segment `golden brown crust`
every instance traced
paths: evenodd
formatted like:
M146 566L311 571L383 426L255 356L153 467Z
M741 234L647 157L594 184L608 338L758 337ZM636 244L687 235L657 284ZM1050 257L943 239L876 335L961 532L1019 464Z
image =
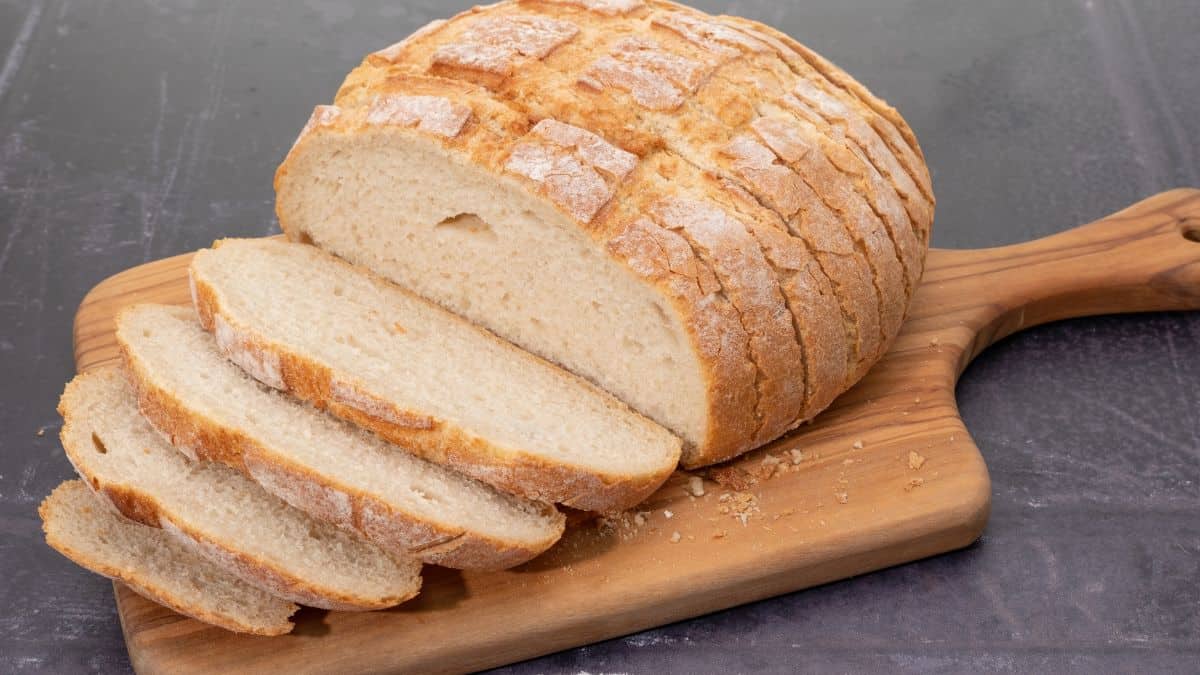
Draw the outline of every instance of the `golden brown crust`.
M84 458L93 449L76 447L73 426L79 422L70 403L72 389L81 377L123 377L118 367L106 366L79 376L69 384L60 401L58 411L64 420L60 438L68 459L85 482L124 516L142 524L163 529L187 547L247 582L272 594L309 606L348 611L358 611L391 607L415 596L419 592L420 578L416 569L412 571L417 580L414 588L404 595L381 597L355 597L330 588L319 588L310 581L296 578L270 561L255 558L173 519L153 495L135 486L101 480Z
M550 506L545 504L546 515L557 514L558 526L553 535L536 542L506 541L444 523L433 522L417 514L407 513L357 486L344 484L284 457L263 446L243 431L223 425L187 407L173 394L156 386L128 345L122 342L120 346L129 379L137 394L139 408L148 421L174 445L193 457L207 461L218 461L240 471L280 498L318 518L357 532L387 550L405 557L415 557L427 563L462 569L503 569L523 563L545 551L557 541L563 530L565 518ZM453 547L444 546L449 541L455 542Z
M897 111L876 97L847 73L787 35L770 27L738 17L720 17L770 44L781 59L803 77L797 84L806 84L798 94L823 113L829 122L846 128L848 137L864 151L880 172L891 180L904 200L920 239L927 247L933 219L934 198L928 170L915 135Z
M426 412L403 409L395 403L377 398L376 410L366 411L362 405L348 405L332 393L335 386L352 386L362 392L369 388L343 374L339 374L306 355L268 341L240 323L222 307L218 291L197 274L193 266L194 301L202 328L211 332L226 325L236 338L218 345L234 360L271 360L278 363L279 388L366 429L426 459L444 465L503 490L530 499L564 504L579 509L606 513L622 511L642 501L669 477L677 462L677 456L650 473L613 475L585 467L552 462L523 450L503 447L445 420L432 418L432 424L397 424L395 420L429 417ZM624 405L595 389L615 406ZM493 337L505 349L519 350ZM579 386L595 387L578 378ZM238 353L250 356L239 359Z
M335 102L351 119L312 133L359 133L354 112L384 91L427 89L468 103L475 115L461 136L441 143L498 175L528 130L546 119L588 131L615 149L638 156L637 169L618 175L596 172L604 184L575 164L565 165L575 184L591 186L588 197L565 206L540 187L531 188L587 231L615 257L667 297L692 336L694 350L704 362L709 389L709 431L685 455L685 464L697 465L749 449L808 419L861 377L895 338L922 269L933 207L925 167L910 131L897 114L842 72L773 31L752 22L708 15L670 2L585 2L581 0L526 0L473 9L372 56L348 76ZM666 238L648 210L654 202L681 192L671 174L689 174L699 191L687 196L717 203L739 224L709 248L688 237ZM738 255L754 259L745 269L768 272L768 301L719 267ZM438 55L465 53L454 45L500 42L494 63L451 63ZM691 250L684 276L668 266L664 243L681 239ZM754 144L755 161L728 152L747 140ZM831 355L845 357L845 366L813 362ZM718 282L700 294L693 289L698 278ZM807 307L803 297L821 300L819 317ZM705 336L705 330L720 330L726 345ZM719 301L698 311L695 304L710 296ZM279 212L285 231L291 228L283 209ZM787 155L800 141L802 153Z
M230 631L269 636L287 634L293 629L294 624L286 619L276 624L268 625L246 623L231 615L211 612L177 596L173 590L163 586L138 569L112 565L91 551L79 550L69 541L58 536L51 524L58 517L59 499L65 499L65 493L84 485L81 481L69 480L59 485L41 504L38 510L47 544L77 564L95 573L123 583L142 596L186 616ZM298 608L292 604L293 613Z
M737 314L737 320L749 336L749 357L756 369L757 413L758 421L752 443L762 444L783 434L804 404L805 386L803 354L777 277L746 224L711 200L690 196L666 196L650 205L647 214L666 229L680 234L712 271Z

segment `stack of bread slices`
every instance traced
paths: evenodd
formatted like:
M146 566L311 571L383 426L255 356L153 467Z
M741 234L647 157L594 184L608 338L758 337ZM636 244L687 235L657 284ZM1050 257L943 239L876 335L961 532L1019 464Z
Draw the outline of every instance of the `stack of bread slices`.
M68 385L60 403L63 447L82 480L65 482L41 506L47 540L70 558L180 612L234 631L287 633L295 603L338 610L370 610L403 602L419 593L421 564L497 570L522 564L553 546L565 529L557 504L605 514L633 507L656 490L680 463L693 468L733 458L810 420L865 373L895 338L923 267L934 205L929 177L913 134L898 114L839 69L785 36L753 22L705 14L658 0L509 0L430 25L403 42L369 56L345 81L333 106L319 106L276 175L277 211L287 239L225 240L195 255L189 269L193 307L133 305L116 317L121 363L84 372Z

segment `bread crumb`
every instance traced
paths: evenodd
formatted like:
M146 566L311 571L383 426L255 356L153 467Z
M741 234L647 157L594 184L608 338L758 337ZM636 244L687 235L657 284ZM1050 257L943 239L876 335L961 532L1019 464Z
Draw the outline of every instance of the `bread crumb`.
M705 491L702 478L698 476L689 477L687 485L685 489L694 497L705 496Z
M749 519L760 513L756 496L747 492L736 492L732 493L724 493L718 501L725 502L718 510L723 514L731 516L746 526Z
M842 491L840 492L835 492L834 495L838 502L845 505L848 501L848 493Z
M926 463L926 458L917 452L915 451L910 451L908 455L908 465L911 470L918 470Z
M798 449L790 449L789 452L791 459L793 465L797 465L801 463L804 459L804 455L802 451Z
M787 471L787 464L782 458L768 453L761 461L757 472L760 479L763 480L769 479Z
M681 535L678 531L674 531L670 538L670 543L678 543L681 539Z
M615 518L606 516L602 516L597 519L597 528L602 535L609 535L615 533L619 526L619 521Z
M864 448L864 444L862 440L858 440L854 442L852 447L857 450L860 450Z
M44 427L39 427L36 432L36 436L39 437L43 437L45 434L45 427L43 426Z
M673 511L668 510L664 510L663 512L664 516L668 519L672 518L674 515Z
M634 516L634 522L636 526L640 527L646 524L646 516L645 512L637 512Z
M391 329L393 334L400 335L406 334L406 329L399 323L397 322L392 325Z
M845 465L849 465L854 464L857 460L850 458L848 458L843 460L842 464Z
M759 482L757 476L737 466L728 465L709 469L708 477L723 487L736 491L745 490Z
M904 489L907 492L921 486L924 482L924 478L911 478L908 482Z
M936 348L938 347L940 342L940 338L936 336L935 336L931 339L930 344L930 346Z
M712 535L712 539L721 539L727 536L727 530L719 530Z

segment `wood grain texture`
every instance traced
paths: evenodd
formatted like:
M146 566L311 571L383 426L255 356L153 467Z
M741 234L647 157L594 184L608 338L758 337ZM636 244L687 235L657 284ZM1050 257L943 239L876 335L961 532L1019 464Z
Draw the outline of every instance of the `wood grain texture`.
M646 503L645 525L609 529L586 524L570 528L563 541L543 557L518 568L500 573L470 573L427 567L425 587L419 599L390 611L357 614L302 610L294 634L279 638L240 637L174 614L116 585L117 601L132 662L140 673L267 669L294 672L460 671L495 666L859 574L965 546L980 536L988 517L990 486L986 468L958 414L953 394L957 377L973 357L997 339L1038 323L1091 314L1200 308L1200 190L1176 190L1152 197L1108 218L1046 239L1008 247L968 251L933 250L904 330L884 359L814 423L733 463L747 473L758 473L766 456L786 457L793 448L805 453L798 468L748 487L759 508L745 525L721 510L724 488L706 480L704 496L692 497L683 488L689 477L679 473ZM130 269L98 285L81 304L75 323L76 362L80 371L118 357L112 334L115 311L138 301L188 303L185 255ZM910 451L925 459L919 470L911 467Z

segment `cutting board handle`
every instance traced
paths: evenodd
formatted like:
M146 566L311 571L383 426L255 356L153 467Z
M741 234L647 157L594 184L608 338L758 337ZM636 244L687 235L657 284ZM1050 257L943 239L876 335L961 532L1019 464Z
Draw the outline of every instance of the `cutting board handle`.
M958 294L977 308L986 307L973 352L977 353L992 342L1027 327L1073 317L1119 313L1200 309L1200 189L1178 189L1160 193L1101 220L1041 239L1014 245L980 250L944 252L953 259L946 265L939 265L936 277L926 279L926 285L955 284Z

